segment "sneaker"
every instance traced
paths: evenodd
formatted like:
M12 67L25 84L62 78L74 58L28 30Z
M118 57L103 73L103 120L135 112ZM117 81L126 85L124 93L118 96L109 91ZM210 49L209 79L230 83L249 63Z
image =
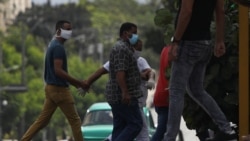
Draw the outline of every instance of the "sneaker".
M219 132L215 134L214 138L209 138L205 140L208 141L238 141L238 137L236 133L233 131L232 132L228 134L229 133L225 133L220 131Z
M250 141L250 135L245 135L247 136L242 136L242 141Z

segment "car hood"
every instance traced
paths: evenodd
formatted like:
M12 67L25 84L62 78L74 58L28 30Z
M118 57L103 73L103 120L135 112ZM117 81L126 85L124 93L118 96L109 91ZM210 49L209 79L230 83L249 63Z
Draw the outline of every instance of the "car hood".
M82 126L81 129L85 140L86 139L92 139L92 140L94 139L99 140L97 139L102 139L102 140L109 136L112 133L113 127L112 125L88 125L86 126Z

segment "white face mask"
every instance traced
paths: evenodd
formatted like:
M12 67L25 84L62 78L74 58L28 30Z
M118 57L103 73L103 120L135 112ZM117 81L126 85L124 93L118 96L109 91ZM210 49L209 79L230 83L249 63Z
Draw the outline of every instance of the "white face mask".
M61 33L60 37L64 38L65 39L70 39L72 35L72 30L65 30L61 28Z

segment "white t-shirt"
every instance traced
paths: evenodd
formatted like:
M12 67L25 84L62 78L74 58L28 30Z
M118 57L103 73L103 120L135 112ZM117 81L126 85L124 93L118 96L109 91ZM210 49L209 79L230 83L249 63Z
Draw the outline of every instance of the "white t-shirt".
M146 60L147 59L142 58L144 57L139 57L137 60L137 65L140 72L141 72L146 69L151 69L151 68ZM109 70L109 61L107 61L104 65L103 63L103 68L107 70L108 72Z
M103 68L109 72L109 61L107 61L103 66Z
M142 91L143 95L142 97L138 99L139 103L139 107L143 107L146 106L146 102L148 95L148 90L146 86L146 82L148 81L142 80L141 79L141 83L140 87ZM137 60L137 65L140 72L141 74L144 70L148 69L152 69L151 68L145 58L141 57L140 56Z
M142 71L146 69L151 69L151 68L146 60L147 59L142 58L144 57L139 57L137 60L137 65L139 69L140 72L144 72Z

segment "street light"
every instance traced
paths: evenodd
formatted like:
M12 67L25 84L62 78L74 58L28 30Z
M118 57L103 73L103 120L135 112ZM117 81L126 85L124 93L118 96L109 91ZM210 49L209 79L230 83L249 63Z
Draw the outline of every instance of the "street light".
M11 93L23 92L27 90L27 87L23 85L13 85L1 86L0 84L0 141L2 141L2 124L3 126L2 121L2 115L3 113L2 106L6 106L8 103L8 101L6 100L2 100L2 92L13 92ZM10 68L0 69L0 73L5 72L6 72L18 69L19 67L19 65L15 65L11 67Z
M27 91L27 87L25 85L25 52L26 52L25 43L26 37L28 33L28 31L23 31L22 34L22 51L21 49L22 57L21 75L21 84L16 85L12 85L2 86L0 84L0 141L2 141L2 122L2 107L4 103L5 105L7 101L2 101L2 93L3 91L6 92L16 93L23 92ZM3 69L2 66L3 64L2 59L3 55L2 52L2 47L0 47L0 73L3 72L14 70L20 67L21 66L16 65L12 67L7 69ZM35 24L31 27L29 31L31 32L40 24L41 24L44 19L43 18L39 18Z
M0 141L2 141L2 136L3 138L2 131L2 124L3 126L2 121L2 113L3 109L2 111L2 106L5 106L9 103L5 100L2 100L2 92L4 92L2 91L15 93L19 92L23 92L27 91L27 87L23 85L7 85L9 86L0 87Z
M23 85L8 85L6 86L0 87L0 92L5 91L5 92L18 93L16 92L20 93L18 92L23 92L27 91L27 87Z
M10 92L14 92L14 93L18 92L22 92L27 91L27 87L26 86L18 85L12 85L10 86L0 87L0 141L2 141L2 124L3 126L2 121L2 113L3 109L2 111L2 106L5 106L9 103L5 100L2 100L2 97L1 92L3 91Z
M17 92L23 92L27 90L27 87L23 85L24 83L24 67L22 67L22 74L21 78L22 80L21 85L13 85L1 86L0 84L0 141L2 141L2 136L3 138L2 132L3 134L2 129L2 113L3 115L2 110L3 112L2 107L3 106L7 105L6 100L2 100L2 93L3 91L8 92L16 93ZM11 71L20 68L20 66L19 65L15 65L9 68L3 68L2 70L2 62L0 62L0 73L5 72ZM2 61L2 52L0 49L0 58ZM24 66L24 63L23 64Z

